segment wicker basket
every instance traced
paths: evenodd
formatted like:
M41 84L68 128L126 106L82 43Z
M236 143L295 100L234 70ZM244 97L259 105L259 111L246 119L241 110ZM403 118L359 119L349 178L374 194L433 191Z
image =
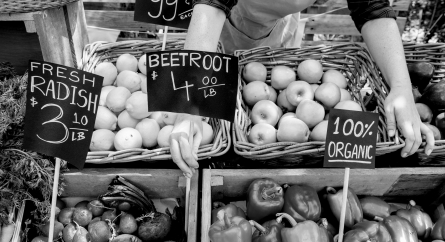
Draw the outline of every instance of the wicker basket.
M445 43L430 43L426 44L408 43L404 43L405 57L406 55L407 62L412 62L425 61L429 62L434 65L435 69L433 78L431 82L438 82L441 80L445 80ZM422 148L417 151L420 161L420 165L434 166L436 165L441 166L445 165L445 140L437 140L435 143L435 147L433 151L429 157L424 154L424 149Z
M432 82L438 82L443 79L445 79L445 43L432 43L426 44L408 43L404 43L404 47L406 59L408 63L411 62L427 61L434 65L435 70Z
M93 72L95 67L100 63L106 61L115 62L118 56L125 53L131 54L138 58L148 52L157 51L161 50L162 45L162 41L156 40L144 41L136 40L112 43L102 42L96 42L86 46L84 50L82 61L79 68L85 71ZM100 151L88 152L86 163L102 164L111 163L120 163L138 161L149 161L154 162L162 160L172 160L169 148L165 148L147 149L141 148L139 149L130 149L119 151ZM223 120L210 118L209 123L213 127L214 135L213 143L199 147L198 156L200 160L223 155L229 150L231 142L230 129L230 122ZM176 50L183 49L184 40L167 40L165 50ZM223 53L223 49L221 45L218 48L218 52Z
M2 0L0 3L0 13L22 13L40 11L52 8L56 8L61 7L70 3L78 1L79 0Z
M232 131L235 152L248 159L257 160L271 166L317 166L321 164L324 153L324 142L307 142L303 143L287 142L279 142L260 146L248 142L247 136L251 127L251 122L249 118L250 110L243 102L241 95L242 88L245 84L241 78L241 74L245 65L251 62L259 62L265 65L268 70L268 83L271 69L277 65L286 65L296 70L299 63L307 59L317 59L322 63L324 70L331 69L336 69L343 73L348 81L348 90L355 101L359 102L364 107L360 91L368 82L379 103L376 110L380 115L378 130L379 131L376 155L381 155L395 151L404 146L403 142L399 137L389 138L387 132L383 104L389 88L373 62L367 50L360 46L352 43L332 46L318 46L288 49L282 48L274 49L264 47L243 51L238 51L234 53L239 57L239 90L235 120Z

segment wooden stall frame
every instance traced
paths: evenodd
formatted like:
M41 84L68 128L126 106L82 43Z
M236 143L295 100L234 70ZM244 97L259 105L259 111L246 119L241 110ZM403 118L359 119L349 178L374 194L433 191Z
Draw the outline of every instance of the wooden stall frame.
M171 198L184 197L186 193L186 180L181 170L164 169L106 168L95 169L93 168L86 168L81 171L70 171L63 174L63 176L66 186L61 196L62 199L81 200L87 198L94 199L98 196L106 192L109 184L116 175L121 175L143 191L150 199L159 198ZM192 242L197 241L197 237L198 199L198 186L199 174L195 173L191 180L189 208L184 211L189 213L187 225L187 241Z
M321 169L270 169L266 170L262 169L237 170L233 169L204 169L202 180L201 233L201 242L209 242L208 231L210 226L211 217L212 201L221 199L224 197L229 200L238 201L245 199L245 194L250 183L254 180L260 178L272 178L280 184L286 183L290 185L297 184L304 184L312 186L318 191L328 186L339 187L343 186L344 169L340 169L320 168ZM349 186L359 195L366 195L382 197L389 199L396 200L402 198L407 200L412 199L416 199L424 201L429 201L429 207L433 207L432 211L427 211L435 217L444 213L442 204L445 194L445 167L435 168L388 168L366 169L351 169Z

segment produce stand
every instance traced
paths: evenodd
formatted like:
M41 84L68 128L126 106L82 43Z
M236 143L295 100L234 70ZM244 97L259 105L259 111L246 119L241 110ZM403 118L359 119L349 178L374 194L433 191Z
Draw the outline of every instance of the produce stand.
M253 169L245 170L224 169L220 170L216 169L204 169L202 180L201 237L201 242L209 242L208 231L210 225L212 202L217 201L223 201L226 203L245 200L247 188L253 180L261 178L269 178L274 180L281 185L286 183L290 185L299 184L303 184L311 186L318 192L328 186L335 187L341 187L343 184L343 177L344 171L341 169L283 169L257 170ZM423 205L426 210L433 214L435 209L440 205L440 201L443 197L443 193L445 178L445 168L383 168L374 170L362 169L351 169L350 184L358 196L364 195L381 197L388 201L402 202L406 202L413 199L419 204Z
M256 145L249 143L247 138L252 122L250 116L252 111L242 99L241 94L246 84L242 77L243 70L248 63L259 62L267 67L267 83L270 84L271 69L278 65L285 65L295 70L304 59L315 59L320 61L324 70L339 69L348 81L348 91L364 110L368 102L364 98L365 88L372 91L372 97L376 99L377 107L373 112L380 114L376 155L382 160L397 156L404 143L397 132L394 138L387 137L387 127L383 105L385 97L389 92L389 87L363 43L314 41L307 41L302 43L303 48L270 48L265 46L249 50L240 50L235 53L239 58L238 96L234 123L212 118L209 122L214 131L214 141L199 148L198 157L202 164L215 157L221 169L207 169L203 164L191 179L186 221L187 242L198 241L209 242L208 230L211 224L212 201L245 202L247 188L254 179L271 177L281 185L305 184L314 187L318 192L328 186L339 187L343 184L343 169L310 169L306 167L320 167L326 143L320 141L300 142L278 142L266 145ZM114 64L121 54L130 54L139 59L144 53L162 50L162 40L127 40L114 43L98 42L88 44L86 25L132 31L158 31L161 26L133 21L133 11L116 11L84 10L84 2L123 2L119 0L100 0L83 1L71 0L53 1L49 0L32 2L7 0L0 8L0 21L24 21L28 33L38 32L42 57L46 61L74 67L92 73L101 62L110 62ZM142 148L117 151L88 151L85 169L68 171L61 175L66 185L59 197L69 206L73 206L79 201L95 199L106 192L111 181L118 175L126 178L146 193L150 199L178 198L183 206L186 202L187 180L171 160L170 148ZM445 140L436 140L434 152L428 157L423 154L423 149L418 150L415 164L423 167L406 167L351 170L350 185L359 196L376 196L392 202L406 202L412 199L425 208L434 220L445 214L442 203L445 195ZM328 14L322 19L315 16L313 9L301 15L309 20L305 26L305 32L310 39L316 34L360 35L348 15ZM421 44L403 43L408 64L423 61L431 62L435 68L433 83L445 79L445 44ZM166 41L165 50L178 50L183 48L185 34L179 32ZM394 1L394 9L402 12L408 10L409 0ZM345 7L345 2L336 0L327 5L322 3L318 8ZM242 165L232 165L232 160L248 162L252 169L229 169L234 168L247 168ZM401 32L407 18L398 17L397 23ZM14 57L16 49L8 46L7 56ZM20 224L24 209L21 208L16 224ZM21 241L16 237L20 231L16 231L12 242ZM217 52L224 53L224 47L220 45ZM172 166L176 169L163 169ZM161 165L161 169L153 168Z

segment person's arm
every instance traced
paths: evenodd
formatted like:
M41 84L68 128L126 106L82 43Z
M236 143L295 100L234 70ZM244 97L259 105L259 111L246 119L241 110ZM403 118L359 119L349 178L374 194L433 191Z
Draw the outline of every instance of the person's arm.
M391 89L385 101L385 111L387 119L388 134L393 137L396 129L396 123L405 138L406 145L401 152L402 157L406 157L415 153L419 147L422 141L422 134L425 135L427 143L425 149L425 153L429 156L434 145L434 137L432 132L426 125L422 123L415 105L413 96L411 83L407 68L404 51L398 27L395 20L391 18L382 18L369 21L365 23L362 29L362 35L373 58L376 62L385 78L389 83Z
M388 0L371 0L367 1L355 0L348 0L348 6L351 11L351 16L355 23L357 28L362 34L370 53L377 64L388 83L391 89L385 101L385 112L387 120L388 135L391 137L395 135L395 131L398 126L406 142L405 146L401 152L401 156L406 157L416 152L422 141L422 134L425 135L426 141L425 153L429 156L434 145L434 139L432 131L424 124L421 121L419 115L415 106L410 79L407 68L403 46L401 38L397 24L395 20L396 16L389 4Z
M225 5L219 4L218 6L205 4L208 1L196 1L199 3L194 6L192 18L189 26L184 48L188 50L196 50L201 51L216 52L219 39L226 16L226 12L231 10ZM190 178L196 169L199 167L197 154L202 137L202 117L182 113L177 115L170 139L170 150L173 160L183 172L185 176ZM199 2L203 2L201 5Z

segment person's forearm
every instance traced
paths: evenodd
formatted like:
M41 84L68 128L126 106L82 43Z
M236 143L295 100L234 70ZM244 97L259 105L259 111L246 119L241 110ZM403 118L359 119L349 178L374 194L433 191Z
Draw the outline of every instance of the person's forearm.
M398 27L395 20L391 18L379 18L381 19L376 19L366 22L362 29L362 35L374 60L375 60L378 66L391 88L411 88L410 78L408 73L404 51L402 42Z
M184 49L204 51L212 52L216 52L217 47L220 36L224 22L226 18L224 11L214 7L208 5L202 4L198 4L194 6L192 18L189 26L185 44Z

